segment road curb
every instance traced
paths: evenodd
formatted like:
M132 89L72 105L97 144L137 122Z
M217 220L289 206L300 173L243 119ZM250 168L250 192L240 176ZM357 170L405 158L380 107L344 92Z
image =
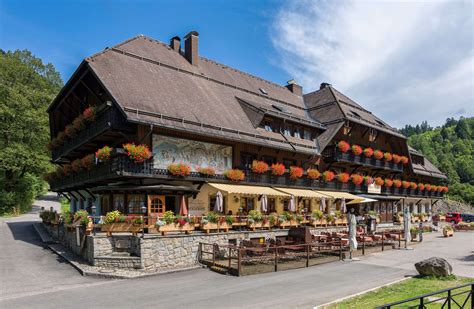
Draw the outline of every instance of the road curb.
M42 242L48 244L52 244L57 243L49 234L44 227L41 222L36 222L38 223L33 223L33 226L39 236L40 237Z
M384 287L404 281L408 279L412 278L412 276L408 276L391 282L390 282L373 288L362 291L351 295L340 298L333 301L329 302L313 307L313 309L323 309L331 305L333 305L339 303L348 299L362 295Z

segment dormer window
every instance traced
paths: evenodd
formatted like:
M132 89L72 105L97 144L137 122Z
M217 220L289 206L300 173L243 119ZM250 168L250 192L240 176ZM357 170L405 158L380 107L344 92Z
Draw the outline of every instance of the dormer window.
M259 88L260 92L265 95L268 95L268 93L265 89L261 88Z

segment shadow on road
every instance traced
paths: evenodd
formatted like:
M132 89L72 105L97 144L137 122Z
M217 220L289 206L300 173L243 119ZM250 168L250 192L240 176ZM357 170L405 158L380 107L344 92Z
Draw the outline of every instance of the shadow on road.
M37 234L33 226L36 221L18 221L16 222L8 222L6 223L10 230L13 236L13 240L22 241L42 247L46 247Z

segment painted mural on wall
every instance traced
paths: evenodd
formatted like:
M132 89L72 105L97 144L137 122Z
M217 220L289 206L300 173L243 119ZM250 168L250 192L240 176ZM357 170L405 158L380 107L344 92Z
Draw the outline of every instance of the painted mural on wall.
M232 168L232 148L233 147L184 139L158 135L153 135L153 146L154 166L155 168L166 169L169 164L182 162L190 165L193 171L196 171L197 167L211 167L215 169L217 174L221 174L227 169Z

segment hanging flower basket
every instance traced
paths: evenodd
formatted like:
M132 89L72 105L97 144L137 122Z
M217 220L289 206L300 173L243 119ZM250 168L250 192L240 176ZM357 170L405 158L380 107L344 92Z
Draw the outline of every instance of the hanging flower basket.
M271 171L272 175L278 176L282 176L285 172L285 166L283 164L279 163L276 163L271 165Z
M393 180L392 180L388 178L387 177L384 181L384 186L388 188L392 187L393 185Z
M397 188L400 188L402 186L402 182L398 179L396 179L393 181L393 185Z
M387 152L385 152L384 155L384 159L387 163L388 162L392 161L393 157L391 153Z
M392 159L393 157L393 162L396 164L400 163L401 159L401 156L397 155L398 154L393 154Z
M402 164L406 165L407 163L408 165L408 157L404 156L401 156L401 160Z
M431 186L432 188L431 184L425 184L425 190L427 191L431 191Z
M326 171L322 174L324 182L329 182L333 181L334 177L335 179L335 174L331 171Z
M101 162L105 162L110 160L111 152L113 148L112 148L108 146L104 146L96 151L95 155Z
M189 175L191 172L191 167L188 165L184 163L173 163L167 166L169 167L167 168L169 173L174 176L184 177L189 176Z
M364 177L362 175L356 174L352 174L351 177L351 179L354 185L359 186L364 181Z
M410 182L410 188L414 190L417 189L417 183L414 182Z
M363 152L365 157L370 158L373 156L374 152L374 150L370 147L368 147L364 149Z
M254 160L252 163L252 172L258 174L262 174L266 173L269 169L269 165L266 162L262 161Z
M302 177L304 172L302 168L300 167L294 166L290 166L289 173L290 171L290 179L292 179L294 180Z
M312 180L318 179L321 175L319 171L320 170L314 169L308 169L307 171L307 175L309 179L314 179Z
M339 173L337 176L337 180L342 183L347 183L349 181L350 177L351 176L347 173Z
M375 150L373 154L374 158L378 160L382 159L384 157L384 153L380 150Z
M374 180L371 176L364 176L364 181L365 185L369 186L369 185L373 184Z
M351 146L351 147L353 154L358 156L362 154L363 151L362 148L358 145L355 144Z
M406 181L402 181L402 184L403 188L407 189L408 188L410 187L410 182Z
M344 153L346 153L350 148L350 146L348 142L342 140L337 144L339 145L337 145L340 151Z
M123 145L123 147L127 153L127 155L130 159L136 163L141 163L147 160L151 157L152 154L147 145L144 144L136 145L133 143L128 143Z
M374 180L376 185L381 186L385 185L384 184L384 179L380 177L376 177Z
M199 174L204 175L210 177L214 176L215 174L216 173L214 168L210 167L197 167L196 170L197 170Z
M228 179L232 181L238 182L239 181L243 181L245 177L245 173L241 170L237 169L229 169L224 172L224 176Z

